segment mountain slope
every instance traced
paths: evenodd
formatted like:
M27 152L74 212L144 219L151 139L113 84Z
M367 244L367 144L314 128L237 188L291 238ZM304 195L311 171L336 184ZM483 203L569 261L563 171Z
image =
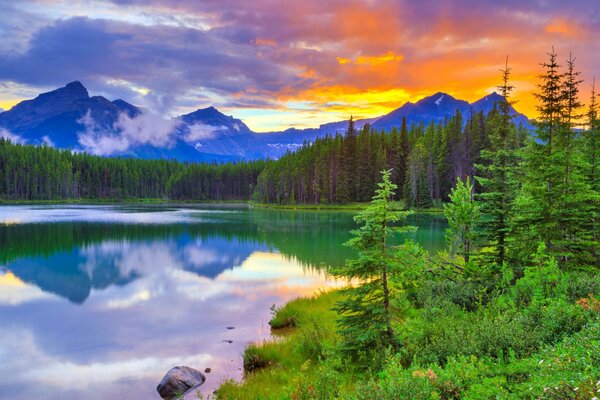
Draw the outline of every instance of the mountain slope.
M222 113L214 107L205 108L171 119L165 119L121 99L111 101L101 96L90 96L86 88L76 80L63 87L40 95L33 99L24 101L5 111L0 113L0 129L8 131L8 137L18 137L23 142L33 144L49 144L59 148L67 148L102 155L176 159L183 161L214 161L218 162L264 158L276 158L320 137L346 132L348 121L341 121L323 124L317 128L301 129L291 128L281 132L255 133L242 121ZM439 91L414 103L409 102L387 114L377 118L354 120L358 130L368 123L378 130L390 130L401 125L404 118L408 125L433 122L438 123L450 117L458 110L466 116L472 111L489 112L497 102L505 100L495 92L471 104ZM527 117L513 109L516 122L530 126Z

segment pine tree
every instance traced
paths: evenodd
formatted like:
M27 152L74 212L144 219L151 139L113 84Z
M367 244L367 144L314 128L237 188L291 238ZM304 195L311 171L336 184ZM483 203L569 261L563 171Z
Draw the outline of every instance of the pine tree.
M600 196L600 121L598 118L598 113L596 100L595 79L592 84L591 97L588 112L588 130L584 133L585 145L585 160L587 163L587 180L591 188L597 196ZM596 202L592 210L592 215L590 219L592 232L592 241L597 243L600 242L600 202ZM600 265L600 245L596 247L593 257L596 265Z
M346 288L346 298L338 304L337 309L340 314L339 327L344 349L352 356L356 356L363 352L390 347L397 349L399 345L392 323L391 301L394 296L393 290L399 286L391 284L395 276L405 271L421 253L414 245L407 243L403 246L392 246L389 240L394 233L411 231L414 227L399 227L394 225L406 218L409 212L395 212L390 209L390 204L397 186L390 181L391 171L383 170L382 179L369 206L355 217L355 221L362 225L351 233L355 236L345 244L359 251L358 259L348 261L345 266L332 271L335 276L351 279L356 279L360 284Z
M572 56L567 62L568 68L566 74L560 73L556 54L553 49L544 65L545 71L540 77L541 82L538 86L537 98L540 117L536 125L536 138L529 139L524 151L523 185L516 202L519 216L515 220L517 238L524 252L522 257L534 252L531 245L539 240L543 241L550 255L556 258L562 268L585 266L593 261L594 242L590 222L591 209L598 199L585 180L585 172L581 149L581 141L573 131L573 125L577 118L577 111L581 106L577 98L579 80L574 69L574 60Z
M598 107L596 102L595 79L592 84L590 103L587 115L588 119L588 128L585 134L585 146L586 160L588 164L588 179L592 189L600 193L600 121L598 117Z
M482 223L485 234L494 247L494 261L499 268L505 262L508 244L507 239L509 233L513 202L517 192L517 182L515 178L517 163L516 149L518 145L516 137L516 128L512 120L511 111L511 105L515 103L510 100L510 95L514 87L509 82L511 70L508 66L508 56L502 74L502 83L498 88L503 99L497 104L499 111L491 113L489 124L489 147L481 151L481 163L476 165L478 173L477 180L483 189L479 196L481 203L481 211L486 217Z

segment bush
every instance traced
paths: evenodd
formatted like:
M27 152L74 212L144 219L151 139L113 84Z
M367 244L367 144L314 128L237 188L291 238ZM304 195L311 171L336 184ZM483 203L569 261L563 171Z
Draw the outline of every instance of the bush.
M305 321L300 330L298 340L298 346L301 353L307 358L314 361L317 361L325 358L325 353L327 338L327 334L319 322L314 320L312 321Z
M340 388L343 378L341 374L337 371L337 367L329 363L323 363L313 370L311 370L311 364L308 360L302 367L302 372L293 385L291 398L294 400L307 400L311 399L318 400L328 400L340 398Z
M508 354L513 353L518 357L525 357L540 349L543 345L556 343L565 337L581 330L590 319L591 313L584 310L579 305L568 303L564 300L556 300L545 307L520 310L505 310L501 312L488 308L469 313L462 310L455 304L421 310L419 314L404 325L403 340L405 346L402 351L405 364L409 365L415 358L422 362L445 364L450 357L461 355L493 358L507 360Z
M412 290L408 293L408 298L415 307L422 308L443 304L448 302L456 305L465 310L474 311L486 299L486 288L479 284L469 281L463 281L453 282L445 280L440 281L432 280L423 282L419 287Z
M556 346L548 347L538 354L528 359L516 361L512 368L519 368L527 371L527 378L521 382L512 386L511 390L515 398L534 399L550 399L554 400L565 399L591 399L597 397L600 390L600 321L596 319L595 321L578 333L566 339Z
M567 286L568 300L573 303L581 298L587 297L591 294L597 295L595 297L600 297L600 274L583 272L575 272L569 274L567 281Z

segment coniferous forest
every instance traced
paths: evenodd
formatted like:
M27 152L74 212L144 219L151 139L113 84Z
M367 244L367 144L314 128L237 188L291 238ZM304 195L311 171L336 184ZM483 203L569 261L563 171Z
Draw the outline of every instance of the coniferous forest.
M536 94L540 116L531 133L513 124L510 112L512 88L508 61L498 88L505 100L488 115L471 116L463 123L459 114L440 126L403 128L387 136L365 128L356 135L351 126L346 135L325 139L269 165L260 176L257 190L263 201L304 202L363 200L362 185L375 179L377 167L381 170L370 204L354 218L358 226L346 244L359 254L329 272L338 278L353 279L355 283L340 290L296 300L273 310L272 329L293 329L285 339L250 345L244 355L244 366L249 373L243 383L226 382L217 393L219 399L260 398L268 386L274 398L355 400L360 399L596 399L600 389L600 303L598 299L600 258L598 219L600 212L597 169L599 135L595 93L585 111L577 93L581 80L571 56L562 69L553 50L544 63ZM405 223L412 211L394 211L393 200L404 197L414 208L442 203L447 222L445 251L429 252L409 238L400 243L397 236L418 229ZM395 172L392 160L404 160L406 167ZM407 151L395 153L405 143ZM329 177L318 174L325 169Z
M77 199L100 200L123 200L141 198L168 198L176 200L217 201L250 199L258 176L263 169L266 161L261 161L220 164L187 164L175 161L157 160L145 160L129 158L107 158L80 153L73 153L67 150L60 150L45 146L39 147L14 144L7 140L0 138L0 200L60 200Z

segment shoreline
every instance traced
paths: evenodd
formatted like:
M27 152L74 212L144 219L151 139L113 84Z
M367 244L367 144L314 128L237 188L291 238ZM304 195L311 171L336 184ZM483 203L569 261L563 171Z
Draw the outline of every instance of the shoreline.
M365 209L370 203L325 204L305 204L287 205L279 204L257 203L247 200L181 200L154 198L131 198L129 199L72 199L50 200L0 200L0 206L7 205L119 205L221 205L237 205L249 208L269 210L300 211L360 211ZM442 214L444 209L440 207L413 209L406 209L402 201L394 203L392 210L397 211L410 211L420 214Z

